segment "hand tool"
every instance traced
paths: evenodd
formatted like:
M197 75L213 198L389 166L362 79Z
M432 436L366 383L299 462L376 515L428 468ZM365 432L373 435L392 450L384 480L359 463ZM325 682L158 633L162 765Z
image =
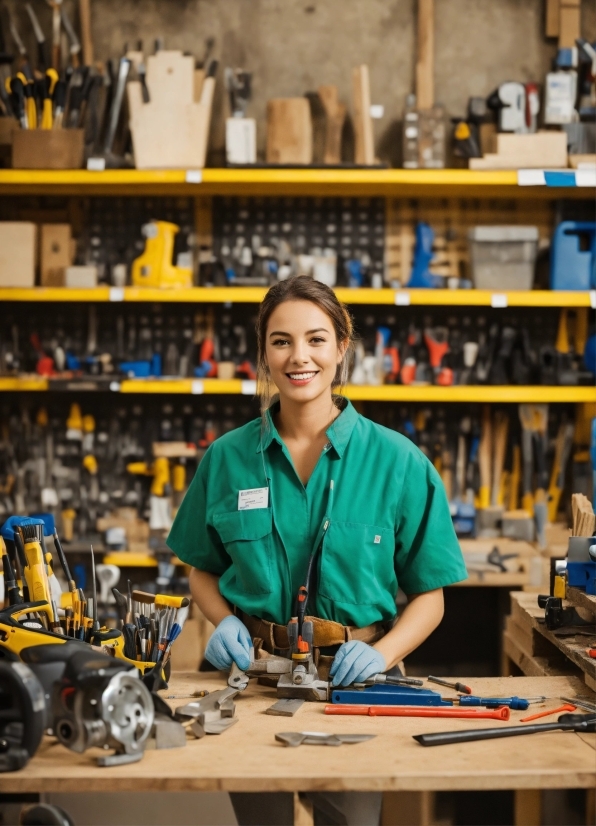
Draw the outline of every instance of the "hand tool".
M44 34L37 17L30 3L26 3L25 8L31 22L37 44L38 55L37 60L37 70L44 74L48 66L46 50L46 42Z
M595 659L596 659L596 648L586 648L586 653L590 658Z
M427 681L431 682L447 687L452 688L459 692L470 695L472 693L472 689L468 686L460 682L454 682L433 676L427 676Z
M33 79L25 79L25 75L19 71L18 75L23 83L24 85L25 102L27 114L28 129L37 129L37 108L34 93L34 83Z
M514 710L525 710L532 704L544 702L547 698L546 697L524 698L520 698L516 696L500 698L485 698L473 696L461 696L453 701L462 706L484 706L491 708L502 706L507 706Z
M79 16L82 39L83 63L87 66L92 66L94 62L93 47L93 43L91 35L91 17L90 0L79 0Z
M596 715L584 715L564 714L559 717L557 723L550 723L498 728L478 729L471 731L460 731L415 735L414 739L424 746L431 746L505 737L560 730L564 731L587 732L596 731Z
M584 710L592 713L596 712L596 703L590 702L588 698L580 697L566 698L568 697L560 697L564 702L572 704Z
M570 456L573 439L574 427L573 423L562 421L559 427L556 443L555 453L548 492L548 517L551 522L555 522L557 516L561 494L564 487L566 470L567 464Z
M56 84L54 94L54 117L52 127L54 129L63 128L63 120L66 103L67 87L65 81L59 80Z
M52 105L57 85L59 81L58 73L54 69L50 68L45 73L44 88L45 90L43 100L41 129L51 129L53 125Z
M25 85L18 76L13 78L7 78L5 82L6 91L10 93L12 107L15 115L20 122L22 129L29 129L26 105L25 104Z
M115 91L114 91L104 145L104 154L108 157L112 152L115 138L127 80L131 65L131 61L125 58L121 58L119 62Z
M510 709L505 706L494 710L478 711L471 709L445 708L437 708L410 706L392 706L376 705L368 706L343 704L341 705L326 705L324 710L325 714L334 715L348 715L394 717L435 717L465 719L489 719L510 720Z
M549 709L520 719L520 722L527 722L557 713L568 712L573 712L578 708L574 705L568 703L553 709Z
M63 0L45 0L52 10L52 67L59 72L61 71L61 9Z
M483 409L482 422L482 432L479 449L480 484L479 497L479 508L487 508L490 504L491 462L492 435L491 414L490 405L485 405Z
M27 51L21 39L13 17L9 14L9 29L14 43L20 56L20 62L17 68L17 72L20 72L25 75L26 82L33 80L33 74L29 63L29 59Z
M23 600L16 580L16 576L13 570L12 565L5 546L4 540L0 538L2 554L4 585L5 602L10 606L22 604Z
M563 601L561 598L548 595L538 595L538 606L545 609L545 623L548 630L553 631L563 627L573 627L574 629L589 628L593 628L593 624L584 620L578 613L574 607L563 607Z
M302 699L281 699L265 710L265 714L274 716L293 717L300 709L305 701Z
M80 65L80 59L81 45L70 20L66 13L63 4L60 10L60 16L62 25L67 34L70 44L69 50L71 58L71 63L74 68L78 68Z
M343 744L351 744L368 741L375 738L376 734L331 734L323 732L284 732L275 734L275 740L286 746L295 747L302 745L316 745L339 746Z
M174 710L174 718L184 724L189 724L189 728L197 737L201 737L205 734L220 734L236 723L238 719L235 715L235 705L233 698L238 694L239 689L229 688L212 692L203 698L179 707Z
M491 495L491 506L504 506L502 486L502 479L509 428L509 418L507 414L501 411L496 411L494 418L494 446L493 467Z

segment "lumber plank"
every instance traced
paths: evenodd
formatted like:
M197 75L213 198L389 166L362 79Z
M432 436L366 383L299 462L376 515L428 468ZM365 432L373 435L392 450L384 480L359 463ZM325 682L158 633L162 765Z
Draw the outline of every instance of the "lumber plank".
M566 599L577 607L584 608L596 614L596 596L593 596L580 589L570 586L566 589Z

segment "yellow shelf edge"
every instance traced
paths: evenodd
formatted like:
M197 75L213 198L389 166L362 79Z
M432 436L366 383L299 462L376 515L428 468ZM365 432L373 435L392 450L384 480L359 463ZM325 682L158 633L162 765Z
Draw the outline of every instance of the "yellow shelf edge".
M347 385L342 392L350 399L359 401L440 402L483 403L497 402L506 403L596 403L596 387L584 386L477 386L461 385L452 387L399 385L364 386L356 385ZM120 381L119 393L202 395L222 394L227 395L239 395L243 393L243 382L239 379L226 380L212 379L125 379ZM51 389L49 380L34 377L0 378L0 391L47 391ZM68 390L71 394L77 390Z
M504 297L507 307L590 307L596 303L596 291L561 291L545 290L504 292L472 289L466 290L400 289L338 288L334 291L342 302L353 305L450 306L492 306L497 295L500 307ZM0 301L39 302L107 302L114 299L115 303L125 302L232 303L260 303L267 290L263 287L198 287L183 289L161 289L129 287L113 292L108 286L88 289L52 288L29 288L0 288Z

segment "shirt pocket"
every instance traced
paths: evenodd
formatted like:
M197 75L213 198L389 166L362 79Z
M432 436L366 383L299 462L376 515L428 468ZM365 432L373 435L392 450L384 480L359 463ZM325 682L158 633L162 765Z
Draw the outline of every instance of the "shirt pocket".
M332 519L324 539L320 571L319 593L330 600L341 603L370 605L385 604L388 590L391 594L397 593L397 582L394 567L394 555L395 543L393 530L369 524L337 521Z
M247 593L256 594L271 594L272 515L271 509L260 508L216 514L213 517L213 524L233 563L234 569L239 587Z

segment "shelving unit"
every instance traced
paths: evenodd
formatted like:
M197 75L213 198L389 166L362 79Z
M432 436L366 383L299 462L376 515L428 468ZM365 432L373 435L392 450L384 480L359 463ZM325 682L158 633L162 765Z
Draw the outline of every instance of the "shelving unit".
M463 385L448 387L429 385L384 385L380 386L358 385L347 385L342 393L350 399L357 401L407 402L522 403L569 403L596 402L596 388L587 386L499 386L483 385L479 386ZM254 396L256 392L255 382L250 380L188 379L169 378L159 379L123 379L115 377L111 382L99 382L93 389L94 377L83 379L70 381L67 390L84 392L94 389L103 389L115 393L136 394L239 395ZM40 377L18 377L0 378L0 392L34 391L45 392L52 390L52 380ZM64 390L64 380L60 380L55 389Z
M240 168L211 168L200 170L108 170L95 172L83 170L0 170L0 194L125 195L257 195L360 196L364 197L376 195L415 197L460 196L489 198L502 197L521 199L536 198L551 200L562 198L586 198L594 184L591 176L577 180L572 170L562 170L556 185L542 185L538 175L530 176L537 185L524 185L524 178L518 170L475 171L463 169L417 170L392 169Z
M342 302L353 305L442 306L513 307L574 308L589 307L596 308L596 290L586 291L559 291L543 290L499 292L486 290L404 289L339 288L334 291ZM121 302L140 303L144 302L181 303L260 303L268 288L252 287L199 287L174 290L130 287L118 288L104 286L86 289L52 288L0 288L0 301L31 302L79 302L90 303Z

